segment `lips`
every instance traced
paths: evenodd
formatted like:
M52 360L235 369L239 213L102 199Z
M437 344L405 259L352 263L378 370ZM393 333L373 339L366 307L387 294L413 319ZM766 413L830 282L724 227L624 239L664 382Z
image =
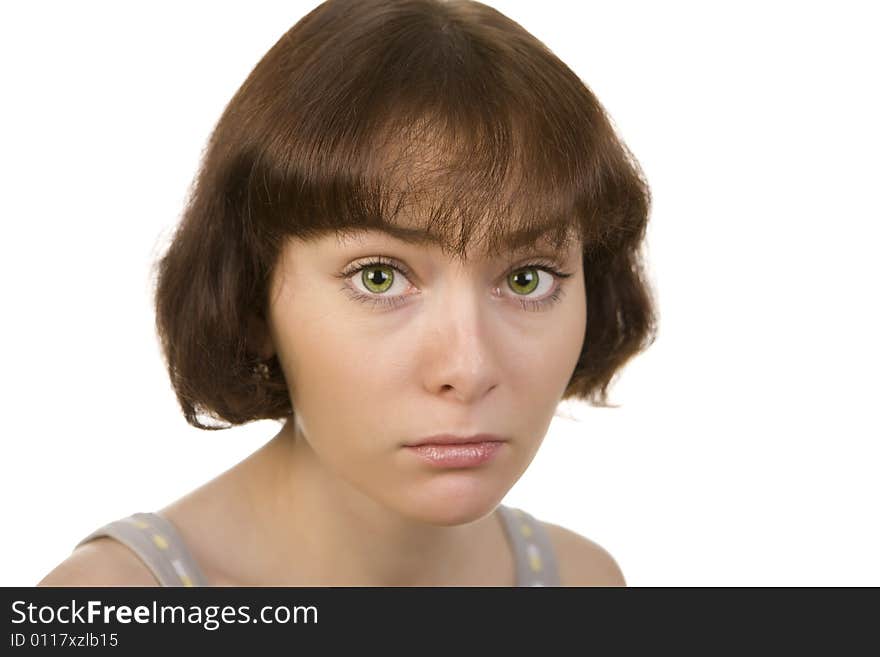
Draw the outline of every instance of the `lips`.
M411 443L407 443L407 446L442 445L461 445L476 444L494 442L506 442L505 438L493 434L485 433L482 433L469 436L457 436L453 434L439 434L423 438Z
M422 462L437 468L450 468L454 469L467 468L475 468L493 460L498 452L504 448L505 442L496 440L484 440L479 442L429 443L407 446L406 450L419 458Z

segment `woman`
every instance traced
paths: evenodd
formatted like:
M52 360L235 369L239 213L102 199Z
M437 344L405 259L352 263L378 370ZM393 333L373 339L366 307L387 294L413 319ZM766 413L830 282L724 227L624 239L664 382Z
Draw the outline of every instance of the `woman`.
M212 134L182 221L157 269L156 324L171 379L184 415L191 425L211 431L261 419L281 420L279 433L248 458L160 511L121 518L89 534L39 585L392 586L625 585L618 563L601 546L583 536L499 503L533 460L560 400L580 399L606 406L608 383L627 361L654 341L654 307L638 253L649 215L650 191L635 160L616 136L598 100L574 73L522 27L486 5L465 0L327 1L300 20L264 56L229 103Z

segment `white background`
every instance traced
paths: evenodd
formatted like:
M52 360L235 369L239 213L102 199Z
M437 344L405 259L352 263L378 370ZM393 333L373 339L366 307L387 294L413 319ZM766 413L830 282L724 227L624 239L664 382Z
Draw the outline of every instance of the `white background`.
M601 543L618 560L630 585L880 585L880 545L876 379L878 180L877 22L864 3L490 1L552 48L594 91L644 168L655 197L648 242L650 274L658 291L661 332L655 345L625 368L611 394L616 410L564 403L536 459L504 501ZM221 432L203 432L186 425L168 382L153 329L149 269L179 218L202 148L226 103L268 48L316 2L6 2L0 10L0 179L2 186L2 420L0 585L32 585L70 553L76 541L103 523L136 511L156 510L230 467L273 436L278 426L266 421Z

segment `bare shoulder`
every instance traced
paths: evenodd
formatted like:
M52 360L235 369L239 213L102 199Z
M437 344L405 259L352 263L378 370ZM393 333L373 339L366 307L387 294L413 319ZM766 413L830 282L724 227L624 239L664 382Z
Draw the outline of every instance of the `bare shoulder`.
M46 575L37 585L47 587L107 586L159 586L158 582L148 568L128 547L109 537L98 537L76 548L71 555Z
M557 556L561 585L578 587L589 586L626 586L625 578L619 566L610 553L597 543L573 531L552 523L541 521L549 535Z

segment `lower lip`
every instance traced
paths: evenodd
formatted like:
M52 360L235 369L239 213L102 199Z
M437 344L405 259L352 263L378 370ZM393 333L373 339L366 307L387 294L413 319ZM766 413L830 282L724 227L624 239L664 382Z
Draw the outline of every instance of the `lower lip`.
M414 446L407 446L408 449L432 465L447 468L462 468L479 466L491 460L500 449L503 443L498 441L487 441L485 442L441 445L437 444L429 444Z

